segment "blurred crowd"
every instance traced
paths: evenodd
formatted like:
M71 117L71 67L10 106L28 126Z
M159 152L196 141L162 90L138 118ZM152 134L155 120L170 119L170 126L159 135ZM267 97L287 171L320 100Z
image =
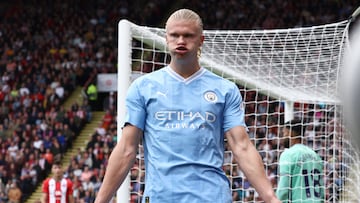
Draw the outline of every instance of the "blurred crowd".
M240 1L236 0L222 1L210 0L208 1L183 1L183 7L194 8L202 16L207 16L203 19L204 23L205 29L268 29L302 27L332 23L347 19L355 10L359 4L357 0L346 0L342 1L336 0L310 0L298 1L266 0L244 0ZM213 15L207 15L211 13Z
M335 0L273 1L269 0L219 1L174 1L158 0L148 1L140 0L108 1L84 0L72 1L48 0L40 1L30 0L26 1L16 0L0 2L0 190L0 202L23 202L49 173L52 161L63 156L86 123L91 121L91 112L93 108L85 98L82 103L73 103L69 109L65 109L63 104L75 88L79 86L85 88L96 79L97 73L117 73L117 32L117 24L120 19L127 19L139 25L162 27L167 16L174 9L184 7L193 9L203 17L205 29L262 29L300 27L334 22L347 19L356 8L356 0L339 1ZM109 155L117 141L116 104L116 94L112 94L112 104L100 106L106 113L101 126L95 130L85 149L78 149L78 154L73 157L67 168L65 175L74 182L74 195L76 202L92 202L104 176ZM258 113L260 117L247 116L246 120L251 138L257 140L256 145L266 164L268 174L275 189L277 180L277 158L283 146L274 138L280 134L279 129L275 127L283 111L282 105L256 93L242 90L243 95L248 104L246 108L247 114ZM224 168L232 183L234 191L234 201L250 201L256 197L256 193L231 160L231 154L227 153ZM143 164L140 147L138 158L131 172L132 186L132 201L137 202L145 186ZM316 134L324 131L317 126L309 125L307 133L309 145L319 145L319 149L330 148L316 139ZM320 123L325 118L326 108L322 106L307 107L316 110L310 112L319 115L305 115L314 123L313 117ZM341 184L341 180L329 180L331 184ZM319 151L324 158L329 152ZM329 196L335 192L329 191Z

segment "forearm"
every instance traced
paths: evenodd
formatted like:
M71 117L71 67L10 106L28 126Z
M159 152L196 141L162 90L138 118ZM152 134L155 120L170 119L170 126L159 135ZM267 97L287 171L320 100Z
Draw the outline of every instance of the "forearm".
M118 150L113 151L109 159L109 162L107 167L105 176L100 189L96 197L95 203L108 203L114 195L116 191L124 181L127 175L135 160L136 152L127 153L127 154L123 152L120 148L114 148Z
M123 129L122 135L119 141L110 155L103 182L99 191L96 197L95 203L108 203L114 195L116 191L124 181L130 169L133 165L136 157L138 146L141 134L141 130L136 127L131 125L126 125Z
M238 152L235 152L235 158L241 169L252 185L256 190L265 202L269 203L276 199L274 191L270 182L267 177L265 172L263 163L261 158L255 147L252 144L243 148L237 148Z

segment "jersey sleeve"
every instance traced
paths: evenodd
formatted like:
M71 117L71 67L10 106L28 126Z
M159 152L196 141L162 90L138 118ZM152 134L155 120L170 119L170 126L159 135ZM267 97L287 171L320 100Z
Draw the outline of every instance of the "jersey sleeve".
M283 203L290 202L290 198L291 180L291 163L288 159L285 152L280 156L279 165L279 170L278 168L279 174L279 178L276 194L279 200L281 200Z
M71 180L69 179L67 179L67 196L70 196L68 195L72 196L73 194L73 184Z
M242 126L246 127L245 120L244 121L245 113L244 104L239 90L235 84L234 83L226 96L226 101L224 111L224 132L225 132L232 128L236 126Z
M44 193L48 193L49 191L49 179L45 179L45 180L42 185L42 192Z
M130 124L135 126L141 129L142 130L144 130L146 114L146 110L145 110L143 98L141 96L139 90L139 83L136 82L138 81L134 81L130 86L127 93L126 104L126 111L127 109L125 120L125 124Z

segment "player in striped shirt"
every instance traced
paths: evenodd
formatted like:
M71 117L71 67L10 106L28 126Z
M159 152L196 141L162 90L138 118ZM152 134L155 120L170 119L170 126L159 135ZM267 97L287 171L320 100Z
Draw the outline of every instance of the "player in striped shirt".
M285 144L290 147L281 154L279 162L279 173L280 177L276 193L279 199L284 203L317 203L324 202L323 166L323 162L319 155L313 150L302 143L303 129L302 123L298 120L293 120L286 123L283 129L283 137L286 139Z
M248 137L244 120L244 109L241 104L242 100L239 90L235 84L212 73L199 65L198 52L204 40L202 21L196 13L187 9L180 9L171 15L166 24L166 40L171 56L171 61L168 66L139 78L133 82L129 89L126 101L127 115L120 142L115 147L110 157L104 180L96 199L95 203L107 203L125 178L135 159L140 138L143 138L146 175L143 203L232 203L232 198L229 181L222 168L224 157L224 138L226 138L240 167L266 203L279 203L264 171L264 167L259 154Z
M42 197L42 203L74 203L73 192L73 184L71 180L63 177L63 170L60 162L59 161L55 161L52 166L52 173L53 173L52 177L50 177L44 180L42 187L43 194Z

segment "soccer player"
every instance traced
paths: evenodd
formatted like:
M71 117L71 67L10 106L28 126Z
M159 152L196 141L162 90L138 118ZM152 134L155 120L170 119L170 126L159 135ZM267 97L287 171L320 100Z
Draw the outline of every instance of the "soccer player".
M299 202L304 203L308 202L315 203L324 202L323 167L323 162L319 155L306 145L302 144L303 126L299 120L295 119L285 123L283 130L283 137L285 140L286 147L290 147L281 154L279 162L279 170L280 178L278 182L278 187L276 193L278 198L284 203L292 202L293 203Z
M242 100L239 90L235 84L212 73L199 65L199 51L204 41L202 21L196 12L186 9L180 9L172 14L166 22L166 41L171 56L171 60L169 65L157 71L150 73L135 80L130 87L126 100L127 115L121 138L111 154L104 179L95 201L97 203L108 203L127 175L129 170L133 165L141 136L143 136L146 173L145 182L145 189L142 202L147 203L232 203L232 197L229 180L222 169L224 154L224 138L226 137L238 164L264 201L268 203L279 203L264 171L264 167L259 154L249 139L244 121L244 110L241 104Z
M73 192L73 185L72 181L68 179L63 177L63 170L60 162L59 161L55 161L52 166L52 173L53 173L52 177L45 179L42 186L42 187L43 194L41 203L74 203Z

